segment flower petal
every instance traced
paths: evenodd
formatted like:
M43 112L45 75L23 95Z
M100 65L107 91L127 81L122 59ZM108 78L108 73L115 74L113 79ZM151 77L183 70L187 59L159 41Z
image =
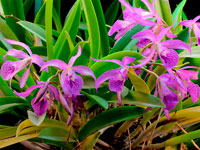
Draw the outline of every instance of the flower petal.
M18 64L19 66L19 61L14 62L12 61L7 61L2 65L1 70L1 74L4 80L8 80L12 78L16 73L17 69Z
M99 62L111 62L119 65L123 67L124 67L123 63L119 60L115 59L109 60L99 60L91 57L92 60Z
M54 96L56 100L59 100L59 93L56 88L56 87L52 85L48 85L49 89L50 92L53 93Z
M110 30L109 29L108 35L111 36L116 32L122 29L127 27L127 26L131 23L127 21L117 20L113 25Z
M121 92L123 88L125 80L122 76L121 73L119 73L117 74L111 78L110 77L109 84L109 89L112 91L117 92Z
M89 67L78 65L80 66L73 66L72 69L74 72L77 72L81 74L82 75L88 75L92 76L96 81L96 78L94 74L90 69Z
M140 38L144 39L148 39L152 41L154 44L155 40L155 36L151 30L148 29L137 33L135 35L134 34L132 38L135 39L142 39Z
M200 90L198 85L193 83L193 82L190 81L188 84L188 85L187 89L189 93L191 96L193 103L194 103L198 100L200 95L200 91L198 90Z
M24 52L20 50L12 49L11 49L7 51L6 55L3 56L4 61L6 61L6 57L7 55L12 56L16 58L21 58L21 59L29 57L29 55Z
M63 61L58 59L53 59L55 60L51 60L49 61L44 63L41 68L40 70L44 70L46 68L50 66L52 66L56 67L60 69L66 69L67 68L67 64Z
M177 70L177 73L182 79L187 80L192 79L197 80L198 78L198 72L197 71L189 70L184 70L181 69Z
M109 79L111 78L120 72L121 69L117 68L118 69L113 69L105 72L100 76L99 77L96 81L96 89L104 82Z
M21 42L16 41L8 39L5 39L6 42L13 45L19 45L26 49L28 51L29 55L32 55L32 51L30 50L29 46Z
M20 80L20 88L23 88L28 78L30 71L31 64L26 71L25 71Z
M125 56L124 58L123 56L122 62L124 66L125 66L131 63L136 60L135 58L127 56Z
M172 49L187 49L191 54L191 50L190 46L180 40L165 40L167 41L163 41L161 42L163 47L169 48Z
M39 100L36 104L35 101L35 97L31 102L31 104L34 111L37 116L40 116L44 114L47 110L48 106L48 102L46 98L45 99L45 95L42 100Z
M78 51L76 55L71 57L68 63L68 66L71 67L72 67L77 58L81 55L81 48L79 44L78 49Z
M174 67L178 64L179 60L179 56L177 52L175 50L171 49L166 49L166 48L162 50L159 55L164 65L168 70L168 68L172 68Z
M14 92L17 96L21 97L25 97L24 98L30 95L30 94L33 90L37 88L40 88L44 85L32 85L29 89L24 92L20 93L16 92Z
M63 107L66 111L67 112L71 115L71 108L70 110L69 105L67 101L63 95L62 95L60 91L59 92L59 98L61 103Z
M83 86L83 80L80 76L75 74L74 72L72 75L69 75L65 78L64 83L62 86L64 94L67 96L70 95L70 96L74 95L78 95L79 94L81 89Z

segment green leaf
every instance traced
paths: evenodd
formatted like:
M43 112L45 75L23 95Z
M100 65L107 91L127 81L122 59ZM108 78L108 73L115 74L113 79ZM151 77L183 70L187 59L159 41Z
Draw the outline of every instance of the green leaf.
M148 86L144 80L137 75L131 67L130 66L128 73L128 77L133 85L134 88L136 92L140 92L148 94L150 94L150 90Z
M100 35L98 21L96 15L95 10L94 8L91 0L82 0L82 4L84 12L86 19L87 26L88 28L89 38L91 53L91 57L96 58L98 58L100 50ZM95 62L93 61L91 61L90 64L91 65Z
M111 62L95 62L90 68L94 73L96 77L98 77L103 73L107 71L112 69L119 68L119 65L116 64ZM136 58L136 60L141 59L142 57L142 55L136 52L128 51L120 51L122 52L118 52L111 54L107 55L107 56L102 58L101 60L108 60L115 59L122 60L123 58L123 57L127 56Z
M87 137L88 136L98 131L103 128L108 126L114 124L127 120L131 119L136 118L142 115L145 109L133 106L121 106L123 107L119 107L111 109L107 111L105 111L97 115L87 122L79 132L78 135L79 140L81 141Z
M21 105L25 105L22 103L11 103L13 104L8 104L0 105L0 112L2 112L11 108L14 107Z
M86 149L84 150L88 149L86 150L92 150L96 143L100 135L100 133L98 132L96 133L95 133L89 136L81 142L79 146L81 150L82 149Z
M46 114L45 112L43 115L39 116L37 115L33 112L28 110L27 113L28 113L28 117L33 124L37 126L38 126L44 121Z
M144 29L144 26L143 26L139 24L136 25L132 28L121 38L120 39L111 50L110 53L112 53L124 50L124 49L132 39L131 38L132 36L138 32L139 32ZM135 44L136 44L138 40L139 39L135 40Z
M8 127L4 129L0 129L0 140L10 137L11 137L16 135L16 131L17 127Z
M178 55L181 57L186 58L190 57L188 58L200 58L200 46L194 46L196 47L192 47L191 50L192 50L192 54L190 56L190 53L186 50L185 50L181 53Z
M6 15L11 17L5 17L7 25L10 27L15 34L20 40L20 41L24 42L25 40L25 33L23 29L24 28L22 28L17 24L15 23L20 20L18 20L14 18L15 17L19 19L21 20L25 20L25 18L23 6L23 0L1 0L1 2L5 16ZM12 17L13 15L14 17Z
M162 11L163 19L169 26L173 24L172 13L171 12L171 8L169 2L169 1L164 0L160 0L160 6Z
M69 135L69 131L66 130L66 129L55 127L47 127L49 128L45 128L41 130L39 136L37 137L44 139L52 140L53 141L66 142ZM74 139L73 141L70 137L69 142L74 142Z
M183 1L179 3L176 7L172 15L173 19L173 22L176 20L174 27L174 28L178 25L181 20L182 22L182 14L183 8L187 0L181 0ZM176 31L175 33L180 32L182 28L181 25Z
M2 77L0 74L0 89L2 93L6 96L15 96L15 95L8 85Z
M52 33L52 16L53 4L53 0L48 0L46 1L45 16L45 25L46 29L45 27L46 35L47 51L48 60L54 59L53 58L53 48Z
M14 96L8 96L4 97L0 97L0 107L2 105L16 103L26 104L26 100L22 98L18 97L15 96L15 93Z
M17 22L17 23L30 32L34 34L39 37L39 38L45 42L46 42L46 35L45 30L41 28L41 27L36 24L26 21L21 21Z
M105 19L107 24L109 25L113 25L114 22L117 16L119 8L119 4L118 0L114 0L108 8L105 13Z
M100 1L101 0L92 0L93 4L96 14L98 22L100 35L100 50L101 54L103 57L107 55L109 52L110 47L109 46L108 32L106 26L105 20L102 8Z
M24 12L25 16L26 16L30 9L34 1L35 0L25 0L24 5L23 3Z

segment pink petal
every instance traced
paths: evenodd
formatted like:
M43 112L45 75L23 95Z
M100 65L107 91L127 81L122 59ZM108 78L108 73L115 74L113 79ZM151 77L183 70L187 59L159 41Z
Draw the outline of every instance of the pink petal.
M161 42L162 46L167 48L174 49L187 49L191 54L191 50L190 46L180 40L165 40L167 41L163 41Z
M124 66L122 62L121 61L116 59L108 60L99 60L91 57L92 60L99 62L111 62L119 65L123 67Z
M195 35L195 36L197 39L197 44L200 45L200 31L199 27L195 24L193 26L193 31Z
M109 79L116 75L117 74L119 74L121 69L117 68L118 69L113 69L106 72L105 72L100 76L99 77L96 81L96 89L104 82Z
M6 42L13 45L19 45L26 49L28 51L29 55L32 55L32 52L28 46L29 45L24 44L24 43L12 40L8 39L5 39Z
M72 67L77 58L81 55L81 48L79 44L78 49L78 51L76 55L71 57L68 63L68 66Z
M119 73L117 74L111 78L110 77L109 84L109 89L114 92L121 92L123 88L125 80L122 76L121 73Z
M195 22L199 20L200 19L200 15L196 16L193 20L193 22Z
M20 80L20 88L23 88L28 78L30 72L30 68L31 64L26 71L25 71Z
M20 50L12 49L11 49L7 51L6 55L3 56L4 61L6 61L6 57L7 55L12 56L16 58L26 58L30 56L24 52Z
M7 61L2 65L1 70L1 74L4 80L8 80L12 78L16 73L17 69L18 64L19 66L18 62L20 61L15 62L11 61Z
M82 75L89 75L92 76L96 81L96 78L94 74L90 69L91 68L87 68L89 67L78 65L80 66L73 66L72 69L74 72L77 72L81 74Z
M131 63L136 60L135 58L127 56L125 56L124 58L123 56L122 62L124 66L125 66Z
M59 93L56 88L55 86L49 85L48 84L49 88L49 92L50 90L51 94L52 92L56 100L59 100Z
M191 29L193 21L194 20L185 20L179 23L180 24L184 26L190 27Z
M61 103L63 107L66 111L67 112L71 115L71 108L70 110L69 105L67 101L63 95L62 95L60 91L59 92L59 98Z
M74 72L72 75L69 75L65 78L64 83L62 86L64 94L67 96L77 95L80 94L80 90L82 89L83 85L83 80L80 76L75 74Z
M55 60L51 60L49 61L44 63L41 68L40 70L43 70L50 66L52 66L56 67L60 69L66 69L67 68L67 64L63 61L58 59L53 59Z
M120 104L120 105L124 105L122 103L121 96L121 92L117 92L117 97Z
M40 88L44 85L33 85L26 91L21 93L15 92L14 92L17 96L21 97L25 97L24 98L30 95L30 94L33 90L37 88Z
M133 13L134 13L133 8L129 3L124 0L119 0L119 2L123 5Z
M178 64L179 60L179 56L177 52L175 50L171 49L163 49L160 53L159 55L163 63L166 68L172 68L176 66Z
M172 26L166 28L162 28L162 30L161 30L157 37L157 41L160 42L167 33L168 31Z
M110 30L109 29L108 35L111 36L116 32L122 29L127 27L127 26L131 23L127 21L117 20L113 25Z
M132 38L135 39L142 39L140 38L144 39L148 39L152 41L154 44L155 40L155 36L154 33L150 30L147 29L147 30L142 31L135 34Z
M177 74L183 79L186 80L192 79L197 80L198 78L198 72L197 71L189 70L179 70L181 69L177 70Z
M50 83L46 82L45 83L41 85L44 85L38 90L35 100L35 102L39 100L44 96L45 96L47 91L48 85Z
M198 100L200 95L200 91L198 90L200 90L198 85L193 83L193 82L190 81L188 84L188 85L187 89L191 96L192 100L194 103Z
M35 103L35 97L31 102L31 104L34 111L37 116L40 116L44 114L47 110L48 106L48 102L46 98L45 99L45 95L42 100L39 100L39 101Z

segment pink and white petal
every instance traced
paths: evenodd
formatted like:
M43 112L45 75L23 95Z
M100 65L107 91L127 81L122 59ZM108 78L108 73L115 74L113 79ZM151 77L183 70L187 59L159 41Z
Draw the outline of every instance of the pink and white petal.
M13 45L19 45L26 49L30 56L31 54L32 56L32 52L29 47L29 46L21 42L16 41L8 39L5 39L6 42Z
M60 69L66 69L68 65L63 61L58 59L53 59L55 60L51 60L49 61L44 63L41 68L40 70L43 70L50 66L56 67Z
M114 92L121 92L123 88L125 80L122 76L121 73L119 73L117 74L111 78L110 77L109 84L109 89Z
M134 34L132 38L135 39L142 39L140 38L144 39L148 39L152 41L154 44L155 40L155 36L153 32L150 30L149 29L136 33L135 36Z
M189 45L184 42L183 42L180 40L165 40L167 41L163 41L161 42L162 46L170 49L187 49L191 54L191 49Z
M119 74L121 69L117 68L118 69L113 69L105 72L100 76L99 77L96 81L96 89L104 82L109 79L116 75L117 74Z
M43 67L41 66L45 63L39 55L33 54L32 54L31 58L33 59L31 59L32 63L36 64L40 67ZM47 72L48 72L48 68L43 69Z
M127 21L117 20L113 25L110 30L109 29L108 35L111 36L116 32L122 29L127 27L127 26L131 23Z
M7 61L2 65L1 70L1 74L4 80L9 80L10 79L16 74L17 68L19 61L15 62L11 61Z
M136 60L134 57L125 56L124 58L123 56L122 63L124 66L125 66L131 63Z
M178 24L185 26L190 27L191 29L193 21L194 20L186 20L182 21Z
M166 34L167 37L170 38L174 38L178 37L174 34L168 31Z
M29 89L24 92L20 93L16 92L14 92L17 96L21 97L25 97L24 98L30 95L33 90L37 88L40 88L44 85L32 85Z
M35 103L35 97L31 102L31 104L34 111L37 116L40 116L44 114L44 112L45 114L48 108L48 102L46 98L45 99L45 95L42 100L39 100L39 101Z
M172 68L176 66L178 64L179 60L179 56L177 52L175 50L171 49L163 49L160 53L159 55L161 60L166 68L169 69L167 68Z
M82 75L89 75L93 77L95 81L96 79L96 78L94 74L90 69L89 67L78 65L80 66L73 66L72 69L74 72L78 72L79 73Z
M23 88L28 78L30 71L31 64L26 71L25 71L20 80L20 88Z
M69 76L69 75L65 78L64 83L62 86L64 94L67 96L77 95L80 94L80 90L82 89L83 85L83 80L80 76L75 74L74 72L73 74Z
M72 67L77 58L81 55L81 48L79 44L78 49L78 51L76 55L71 57L68 63L68 66L71 67Z
M188 84L188 85L187 89L192 99L193 103L194 103L198 100L200 95L200 91L198 90L200 90L198 85L193 83L193 82L190 81Z
M3 60L6 61L6 57L7 55L12 56L16 58L21 58L21 59L29 57L29 55L24 52L20 50L12 49L11 49L7 51L6 55L3 56Z

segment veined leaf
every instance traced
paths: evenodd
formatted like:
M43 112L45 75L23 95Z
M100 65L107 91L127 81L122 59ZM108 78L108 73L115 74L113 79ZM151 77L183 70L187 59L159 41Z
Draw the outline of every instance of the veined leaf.
M81 141L87 137L88 136L98 131L103 128L113 124L121 122L127 120L131 119L136 118L143 114L144 110L143 108L132 106L121 106L123 107L119 107L111 109L107 111L105 111L99 114L94 117L84 125L84 127L79 131L78 136L78 137L80 140Z
M39 38L45 42L46 42L46 34L44 29L43 29L39 26L33 23L26 21L21 21L17 22L17 23L30 32L34 34L39 37Z
M82 0L82 4L84 12L86 19L87 26L88 28L89 38L91 53L91 57L96 58L98 58L100 50L100 35L98 21L96 15L95 10L94 8L91 0ZM91 65L95 62L93 61L91 61L90 64Z

